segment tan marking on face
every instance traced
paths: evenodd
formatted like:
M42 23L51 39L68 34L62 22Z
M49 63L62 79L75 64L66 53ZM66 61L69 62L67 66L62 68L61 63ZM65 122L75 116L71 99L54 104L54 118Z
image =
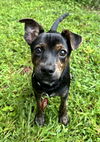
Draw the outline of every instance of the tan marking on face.
M31 56L32 62L34 66L35 67L39 65L41 60L38 58L36 58L32 53Z
M57 51L61 50L63 47L63 45L61 44L56 44L55 49Z
M62 73L66 67L69 62L69 58L67 58L66 57L65 62L61 62L60 59L56 64L56 71L55 71L58 77L60 77Z
M38 47L42 48L46 48L47 46L47 44L45 43L41 43L35 46L37 47L34 48L38 48Z

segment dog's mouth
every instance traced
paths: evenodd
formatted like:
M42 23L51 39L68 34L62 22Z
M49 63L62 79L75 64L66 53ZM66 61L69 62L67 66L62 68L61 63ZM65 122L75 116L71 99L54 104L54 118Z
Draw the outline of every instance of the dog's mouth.
M57 81L44 81L46 80L42 81L43 84L51 87L56 84Z
M49 77L51 78L47 77L42 76L44 77L40 76L42 77L36 75L36 79L38 80L38 84L42 84L47 86L50 87L51 87L57 83L58 79L54 79L54 77Z
M58 80L48 80L42 79L44 80L39 80L41 84L42 83L44 85L52 87L52 86L56 84Z

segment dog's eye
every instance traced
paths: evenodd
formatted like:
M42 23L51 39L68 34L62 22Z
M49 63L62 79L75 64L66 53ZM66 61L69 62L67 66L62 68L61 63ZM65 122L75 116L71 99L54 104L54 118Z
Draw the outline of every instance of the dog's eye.
M61 57L65 57L67 55L67 51L65 50L61 50L60 49L59 54Z
M40 55L42 53L42 49L39 47L37 47L34 49L35 53L35 54Z

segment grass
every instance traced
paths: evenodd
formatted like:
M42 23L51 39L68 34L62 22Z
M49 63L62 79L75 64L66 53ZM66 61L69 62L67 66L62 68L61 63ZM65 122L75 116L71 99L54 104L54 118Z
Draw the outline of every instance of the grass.
M69 0L63 1L57 0L59 1L51 0L52 1L44 0L46 1L40 0L2 0L0 3L0 142L62 142L99 142L100 140L99 136L100 136L100 84L100 33L99 29L100 21L99 11L87 8L85 8L82 4ZM44 26L46 32L50 27L55 19L60 15L65 12L69 12L70 16L62 22L59 26L58 31L62 32L62 29L66 28L83 36L83 42L80 48L73 52L71 56L71 71L73 78L71 84L70 93L68 101L68 106L70 121L69 125L66 127L58 123L57 112L58 112L59 102L60 101L58 97L50 98L48 107L46 111L47 119L47 123L44 127L40 127L35 125L31 126L33 121L36 108L36 104L35 100L34 95L29 95L32 93L31 80L31 70L25 71L27 67L32 68L31 58L30 54L30 50L28 46L23 39L23 25L17 22L20 19L26 17L30 17L35 19Z

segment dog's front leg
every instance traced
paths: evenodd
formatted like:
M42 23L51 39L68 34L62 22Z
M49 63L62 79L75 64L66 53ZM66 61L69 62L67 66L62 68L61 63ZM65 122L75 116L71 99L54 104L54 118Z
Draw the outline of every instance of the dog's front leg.
M59 122L65 125L69 124L68 123L68 118L67 111L67 107L66 109L67 105L66 107L67 96L63 97L62 95L61 97L61 103L59 109Z
M37 108L35 118L35 123L42 126L42 124L43 126L45 122L45 118L44 111L45 107L43 107L44 104L42 103L44 103L42 99L41 95L38 95L38 98L36 95Z

